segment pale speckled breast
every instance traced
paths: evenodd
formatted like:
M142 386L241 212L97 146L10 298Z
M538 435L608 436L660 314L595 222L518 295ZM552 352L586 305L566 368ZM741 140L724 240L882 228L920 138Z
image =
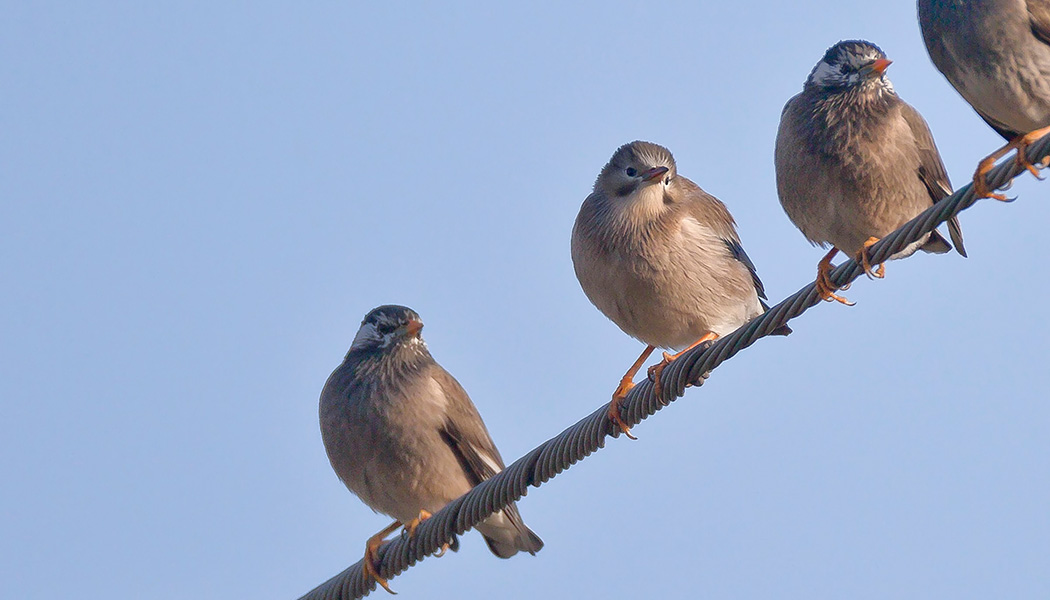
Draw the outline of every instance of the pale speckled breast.
M747 268L732 256L724 242L711 230L689 217L678 222L678 230L656 243L636 233L628 233L632 238L608 253L578 226L573 236L572 255L576 274L586 295L597 308L629 335L647 344L667 348L682 348L692 343L710 330L724 336L763 311Z

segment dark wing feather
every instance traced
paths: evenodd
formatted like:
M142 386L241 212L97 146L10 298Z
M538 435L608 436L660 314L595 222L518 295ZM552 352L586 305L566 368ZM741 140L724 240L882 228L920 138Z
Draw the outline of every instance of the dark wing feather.
M764 287L757 274L756 267L743 249L736 231L734 219L722 202L702 189L689 179L679 176L677 184L682 191L685 199L688 214L698 222L710 228L723 240L733 257L746 266L749 271L759 297L765 299Z
M480 416L466 392L453 376L436 364L432 376L443 390L448 401L446 422L441 434L443 438L453 451L471 482L475 486L497 474L498 470L493 467L493 462L502 470L505 465ZM516 547L534 554L543 546L542 540L525 525L515 504L511 504L501 511L516 530L519 537ZM501 553L498 543L482 534L493 553L504 558L513 553L513 549L509 554Z
M932 204L952 194L952 189L950 180L928 125L921 115L912 106L902 102L902 113L911 130L917 145L920 162L918 169L918 175L928 191ZM948 228L951 239L960 255L967 256L963 242L963 236L957 216L953 216L948 222Z
M1050 1L1046 0L1027 0L1026 4L1029 15L1031 28L1034 35L1045 44L1050 45Z
M739 240L731 239L723 239L723 240L733 257L747 267L750 274L760 302L763 309L768 310L769 306L765 301L767 297L764 290L764 285L757 274L757 270L753 262L745 252ZM771 333L774 335L787 335L792 332L791 328L785 324L780 326Z
M753 262L746 253L739 240L731 239L722 239L735 259L747 267L758 295L760 299L767 299L763 284L759 277L755 266Z
M764 309L768 309L764 287L753 262L744 250L737 234L734 219L722 202L687 178L678 176L678 184L684 193L688 214L697 221L712 229L722 240L733 257L740 262L748 269L760 303ZM786 324L773 331L773 335L787 335L792 331Z
M475 485L493 476L498 472L490 463L495 463L500 469L504 468L504 463L481 418L466 392L455 378L436 364L431 375L443 390L448 402L446 409L447 417L442 434L463 466L469 480Z

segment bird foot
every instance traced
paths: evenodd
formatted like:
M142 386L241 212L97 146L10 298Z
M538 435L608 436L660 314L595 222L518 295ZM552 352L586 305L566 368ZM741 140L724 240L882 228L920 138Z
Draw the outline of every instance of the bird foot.
M432 513L421 509L416 519L414 519L405 526L410 539L414 538L416 530L422 522L432 517ZM442 557L450 547L450 543L444 543L440 549L433 555L436 557Z
M446 542L442 546L433 556L436 558L440 558L443 557L450 547L450 544Z
M713 332L708 332L684 349L672 355L664 351L662 360L648 369L647 373L648 379L654 383L653 392L657 398L661 398L663 393L661 379L662 372L669 364L686 352L698 346L703 343L717 339L719 335Z
M1043 179L1038 167L1029 162L1026 155L1026 148L1035 141L1050 133L1050 127L1045 127L1014 138L1008 143L988 156L980 162L973 176L975 197L980 198L993 198L1000 201L1012 201L1003 194L995 193L989 189L986 179L987 173L991 171L997 161L1011 151L1016 150L1015 160L1018 166L1027 170L1038 179ZM1044 157L1039 164L1045 168L1050 157Z
M635 385L633 381L635 375L651 354L655 347L649 344L624 375L614 393L611 401L608 407L608 417L629 439L636 440L637 438L630 433L630 429L626 423L621 417L619 409L619 402L626 397L628 393Z
M1045 168L1049 160L1050 162L1050 156L1045 156L1039 160L1040 167L1037 167L1028 161L1026 151L1028 146L1050 133L1050 126L1027 133L1017 141L1017 149L1016 160L1018 165L1026 169L1035 177L1041 181L1045 179L1039 172L1039 168Z
M432 513L421 509L417 517L411 521L405 526L407 530L410 539L414 537L416 529L424 521L432 517Z
M880 279L884 278L885 271L885 267L884 263L880 263L877 269L873 270L869 256L868 249L879 241L879 238L873 237L869 237L864 243L858 257L867 276L871 279Z
M363 563L365 574L373 579L390 594L398 594L389 587L386 579L380 576L376 565L379 561L378 553L378 549L384 542L386 537L398 529L403 524L399 521L395 521L383 530L368 539Z
M662 371L678 356L662 352L662 360L658 363L649 367L647 371L647 376L649 380L653 382L653 392L656 397L661 397L663 393L661 379Z
M630 439L637 440L637 437L632 434L629 427L620 415L619 406L620 402L635 385L633 381L633 377L634 373L628 373L621 381L613 395L612 399L608 407L608 418L619 427L620 431Z
M984 198L990 198L1004 202L1010 202L1009 198L1003 194L996 193L990 190L987 183L986 178L987 173L994 167L998 157L994 154L987 157L980 162L973 176L973 187L975 198L979 199Z
M847 299L834 293L836 289L848 289L849 285L837 288L832 283L829 275L833 266L831 261L838 251L836 248L832 248L821 260L818 264L818 271L815 283L817 292L822 300L830 302L835 301L848 306L853 306L856 304Z

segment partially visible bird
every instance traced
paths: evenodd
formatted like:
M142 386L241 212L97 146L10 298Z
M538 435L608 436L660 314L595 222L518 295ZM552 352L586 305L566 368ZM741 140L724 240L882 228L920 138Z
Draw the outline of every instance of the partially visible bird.
M839 250L859 259L869 277L884 277L884 265L873 271L866 249L953 191L927 123L917 111L899 98L884 72L891 62L877 46L865 41L841 41L830 48L812 70L801 92L788 101L782 113L775 148L776 179L780 202L787 215L812 244L833 247L818 264L817 287L823 299L851 304L836 294L829 277L832 259ZM919 249L933 253L947 253L952 246L935 230L889 258L904 258ZM959 253L966 257L960 224L954 216L948 222L949 232Z
M1027 146L1050 132L1050 0L917 0L918 15L924 41L932 61L961 95L992 128L1009 143L981 161L974 175L974 188L977 196L1006 200L1005 196L993 193L988 188L985 176L998 159L1016 148L1016 161L1039 178L1038 170L1028 162L1025 153Z
M583 202L572 232L571 251L576 276L590 301L626 333L648 345L619 383L609 407L609 417L630 437L629 429L619 414L619 403L634 385L633 378L655 347L687 349L731 332L766 310L764 289L753 264L741 245L732 216L721 202L679 173L670 150L653 143L637 141L620 146L600 173L589 196ZM664 352L663 360L649 371L659 394L660 371L685 350L673 355ZM775 333L787 335L791 330L785 325Z
M396 521L367 541L364 564L367 572L387 590L392 591L376 570L377 550L386 537L404 524L411 536L421 521L504 468L504 463L475 406L457 380L434 360L420 334L423 324L417 312L403 306L389 305L375 308L366 315L342 364L329 377L320 395L319 414L322 437L331 465L345 486L373 510L393 517ZM514 503L476 526L494 555L507 559L522 550L534 554L544 546L540 538L525 525Z

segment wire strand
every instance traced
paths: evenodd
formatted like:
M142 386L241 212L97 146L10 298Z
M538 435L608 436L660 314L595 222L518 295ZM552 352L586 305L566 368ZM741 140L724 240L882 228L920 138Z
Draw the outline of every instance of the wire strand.
M520 458L504 470L450 503L419 526L413 539L403 535L379 547L377 569L382 578L391 579L440 549L444 543L474 527L489 516L525 496L530 486L538 487L604 446L607 437L619 437L620 430L607 417L607 404L598 409ZM810 283L769 310L726 336L688 351L665 368L661 376L662 398L654 396L652 382L645 380L635 386L621 404L621 417L630 426L634 426L682 396L688 385L700 385L717 366L822 301L814 283ZM881 263L955 215L977 203L970 183L940 201L871 247L871 264ZM376 582L364 573L362 561L358 561L301 597L300 600L350 600L364 597L377 587ZM987 176L989 189L1000 189L1026 170L1011 158L994 168ZM864 273L862 266L851 258L830 273L831 282L840 287L849 284ZM1026 155L1032 164L1039 164L1043 157L1050 157L1050 134L1029 145Z

